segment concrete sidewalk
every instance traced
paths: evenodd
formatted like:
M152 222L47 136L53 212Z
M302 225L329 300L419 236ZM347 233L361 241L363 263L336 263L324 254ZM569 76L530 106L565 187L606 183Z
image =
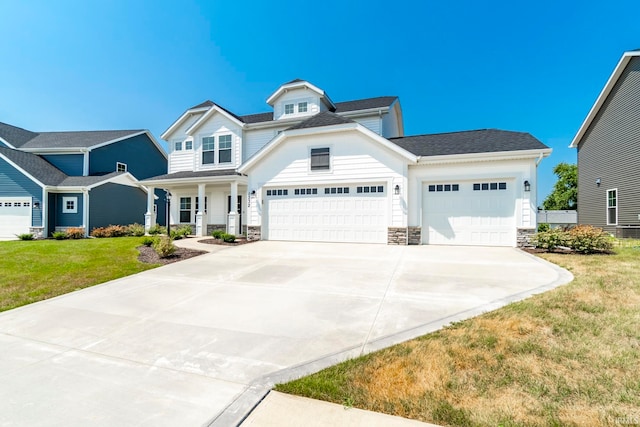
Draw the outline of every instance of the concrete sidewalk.
M260 404L240 426L245 427L328 427L332 426L351 427L437 427L436 425L354 408L350 408L340 405L271 391Z
M263 241L236 247L209 245L214 252L33 304L0 314L0 426L97 426L130 425L159 427L212 425L228 427L240 424L276 383L289 381L358 355L374 351L438 329L451 322L465 319L571 281L571 275L565 270L513 248L488 248L300 243ZM181 244L198 244L189 238Z

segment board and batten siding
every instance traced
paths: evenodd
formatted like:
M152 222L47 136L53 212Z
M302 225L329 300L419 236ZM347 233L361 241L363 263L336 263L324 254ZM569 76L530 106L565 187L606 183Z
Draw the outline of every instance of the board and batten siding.
M84 154L58 154L56 155L40 155L45 159L66 174L70 176L83 176Z
M293 136L286 139L248 172L250 182L248 188L258 190L257 195L261 198L259 189L263 187L275 187L345 185L379 184L384 185L388 200L389 226L406 226L406 210L403 206L403 197L394 196L393 188L396 184L406 189L406 160L357 131L349 131L318 135ZM310 148L329 147L331 151L331 167L329 171L310 171ZM251 205L249 225L261 225L262 204L259 200Z
M43 204L42 197L43 192L39 184L33 181L0 157L0 197L32 197L32 227L42 227L42 208ZM40 208L35 208L36 203L40 204Z
M616 225L607 225L607 190L617 188L618 208L618 225L640 225L640 165L640 57L634 57L630 61L582 138L578 145L578 222L604 228L608 232L616 234ZM599 177L600 185L595 184Z
M145 192L137 187L122 185L111 183L107 183L92 189L89 193L89 231L99 227L105 227L112 224L123 225L138 223L144 223L144 216L147 209L147 196Z

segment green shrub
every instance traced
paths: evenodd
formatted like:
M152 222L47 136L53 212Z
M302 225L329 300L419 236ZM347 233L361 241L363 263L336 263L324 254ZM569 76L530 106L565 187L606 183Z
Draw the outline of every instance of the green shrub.
M227 234L222 230L214 230L212 233L212 237L216 239L221 239L223 234Z
M169 234L169 237L173 240L178 240L182 239L183 236L179 234L178 234L176 230L171 230Z
M175 253L176 248L171 239L167 235L159 238L153 243L153 247L156 252L160 258L165 258Z
M590 225L577 225L566 232L566 244L577 252L582 253L609 252L613 249L613 244L614 240L612 236L607 233L601 228L594 227Z
M546 232L550 230L550 225L547 223L540 223L539 225L538 223L537 231L540 232Z
M534 235L531 240L531 243L537 247L551 251L560 246L565 246L566 240L566 233L560 229L556 228L548 231L539 232Z
M20 240L27 241L34 240L34 235L30 233L25 233L17 235L16 235L19 239Z
M232 234L223 233L221 237L224 242L231 243L235 242L236 238L236 236Z
M81 239L85 238L85 232L84 228L80 227L71 227L73 228L68 228L66 231L67 238L72 239Z
M187 237L192 234L192 229L190 225L184 225L176 230L176 234L181 236L183 237Z
M129 236L140 237L145 235L145 230L143 225L136 223L132 224L131 224L126 227L126 234Z
M149 236L145 236L144 238L143 236L142 243L143 245L149 247L153 245L157 239L157 238Z
M67 238L67 233L63 231L56 231L52 233L52 237L57 240L63 240Z
M156 224L149 228L148 234L152 235L165 234L166 234L167 231L165 227L160 226L159 224Z

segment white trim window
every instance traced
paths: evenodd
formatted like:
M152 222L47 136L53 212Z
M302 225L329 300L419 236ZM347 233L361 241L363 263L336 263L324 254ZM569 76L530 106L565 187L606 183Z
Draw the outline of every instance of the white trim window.
M192 209L191 201L191 197L180 197L179 215L180 223L191 223L191 207Z
M62 213L77 213L77 207L78 209L77 202L78 198L76 197L63 197L62 200Z
M185 142L184 140L185 150L189 151L193 150L193 141L191 140L186 140Z
M182 151L182 146L183 148L182 141L177 141L175 142L174 143L174 151Z
M285 115L289 115L294 114L294 103L284 104L284 113Z
M232 163L232 137L231 133L226 135L220 135L218 138L218 163Z
M215 164L215 137L212 136L202 137L202 164Z
M325 171L330 170L330 147L323 147L321 148L311 148L310 153L310 171Z
M607 225L617 225L618 221L618 204L617 189L608 189L607 192Z
M125 163L120 162L116 162L116 171L119 172L127 172L127 164Z
M308 111L308 103L306 102L299 102L298 105L298 113L304 113Z

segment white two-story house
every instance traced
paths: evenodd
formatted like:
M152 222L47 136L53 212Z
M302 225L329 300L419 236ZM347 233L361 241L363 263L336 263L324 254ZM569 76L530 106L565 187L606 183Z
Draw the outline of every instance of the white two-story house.
M552 150L527 133L492 130L482 130L430 135L404 136L402 112L398 97L388 96L334 103L325 91L306 81L297 79L280 86L267 100L271 112L240 116L208 100L189 109L161 135L169 145L168 173L144 180L143 184L153 189L165 189L170 195L170 223L174 226L191 224L196 235L205 236L215 229L222 229L234 234L247 234L250 239L411 244L455 244L516 246L519 235L529 234L535 227L537 163ZM155 222L153 211L149 209L146 220L147 227Z

